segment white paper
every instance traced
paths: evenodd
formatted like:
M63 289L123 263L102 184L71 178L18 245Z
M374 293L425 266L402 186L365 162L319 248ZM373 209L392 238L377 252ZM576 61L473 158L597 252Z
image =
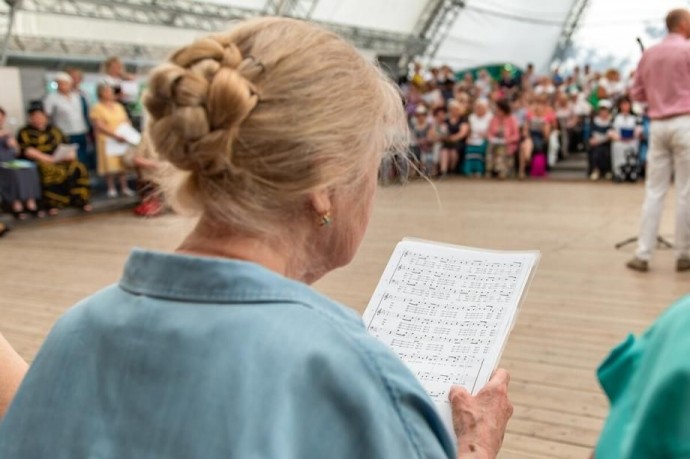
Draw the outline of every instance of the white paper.
M127 123L123 123L116 129L114 133L118 136L123 138L128 144L136 146L141 142L141 135L134 127Z
M52 155L53 159L57 162L61 162L75 160L77 156L78 144L60 144L57 148Z
M111 137L107 137L105 144L105 152L107 156L115 157L122 156L129 150L130 146L127 142L120 142Z
M397 246L362 318L370 333L388 345L415 374L434 402L449 432L453 432L450 405L447 396L452 385L461 385L474 395L487 383L498 363L504 346L516 318L519 306L540 257L539 252L496 252L406 239Z

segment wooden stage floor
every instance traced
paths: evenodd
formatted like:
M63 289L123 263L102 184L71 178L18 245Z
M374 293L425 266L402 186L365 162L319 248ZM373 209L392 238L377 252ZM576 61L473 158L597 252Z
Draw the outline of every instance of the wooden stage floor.
M681 275L674 272L674 255L668 250L658 252L650 273L644 275L627 271L623 264L633 253L632 246L616 252L613 243L636 234L643 193L643 186L553 182L497 182L448 180L438 184L440 206L431 185L419 182L404 186L380 189L370 230L357 258L349 267L333 273L316 285L317 289L362 312L396 243L406 235L465 245L499 249L541 249L543 257L534 282L503 357L502 365L513 373L510 394L516 408L505 442L501 458L588 458L607 412L607 403L598 386L594 371L609 349L631 332L639 333L674 300L688 291L690 274ZM172 215L154 220L138 220L125 212L21 228L0 241L0 329L26 359L32 359L56 317L81 298L117 280L130 248L136 246L171 251L192 223ZM661 234L671 236L673 229L673 198L669 194Z

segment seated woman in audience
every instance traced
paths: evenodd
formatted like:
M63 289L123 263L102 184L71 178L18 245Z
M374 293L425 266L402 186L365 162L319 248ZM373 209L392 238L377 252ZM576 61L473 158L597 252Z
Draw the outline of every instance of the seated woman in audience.
M440 167L442 174L446 171L457 172L464 158L464 154L467 137L469 133L469 128L468 117L466 113L468 108L468 96L461 93L461 97L450 101L448 105L449 112L447 121L448 131L448 139L444 145L446 149L450 150L450 155L446 158L446 163L442 157Z
M527 115L528 111L528 107L530 104L530 95L527 93L521 93L523 94L518 94L512 97L510 104L512 113L518 123L518 126L522 129L526 122Z
M626 179L626 169L629 170L629 166L634 168L634 178L637 179L637 174L639 167L639 141L642 135L642 131L638 117L632 111L632 104L630 98L624 97L619 100L618 107L618 113L613 120L611 139L612 137L611 154L612 171L614 180L621 181Z
M474 111L469 117L469 125L470 133L468 137L464 162L463 167L463 172L465 176L482 177L485 173L488 130L492 115L488 108L488 102L484 99L480 99L475 102Z
M308 287L332 269L349 264L362 240L371 214L378 166L384 153L406 148L407 123L398 92L380 71L341 38L310 23L281 18L261 18L235 25L229 33L208 37L182 49L152 73L146 105L151 117L149 132L156 151L172 165L167 192L179 209L200 217L196 227L174 254L134 250L120 282L84 300L62 317L46 339L0 425L0 457L7 459L46 458L265 458L304 459L496 457L512 409L507 398L508 373L499 370L477 397L456 386L451 391L457 449L428 395L408 368L383 344L368 334L357 314Z
M614 101L623 95L626 90L625 82L623 82L619 71L615 69L609 69L599 81L598 86L606 92L606 96L603 96L610 100Z
M4 127L6 112L0 107L0 199L5 210L12 212L17 219L23 220L28 217L27 212L31 213L38 217L45 217L45 212L39 208L39 201L41 197L41 190L40 179L36 167L31 163L19 164L15 161L19 154L19 147L16 141Z
M90 114L90 118L96 134L98 165L98 173L106 178L107 186L107 194L109 198L116 198L118 194L115 183L117 177L123 196L134 196L135 192L129 188L121 155L113 155L108 151L108 139L125 142L116 132L119 127L130 122L126 112L122 105L118 103L112 88L104 83L97 87L97 93L99 102L92 107Z
M496 174L500 179L504 179L508 177L514 169L514 160L520 138L520 132L517 120L511 113L511 107L508 101L504 99L497 102L496 111L489 125L488 132L489 149L487 155L487 173L490 175Z
M575 75L571 75L571 76L567 78L563 87L563 93L567 94L568 95L573 93L574 92L576 93L580 91L580 88L577 82L577 78Z
M534 95L539 96L543 96L547 97L547 101L551 101L551 99L555 96L556 92L556 87L554 84L552 79L548 76L544 76L540 78L539 83L534 89Z
M527 165L531 163L530 171L531 175L540 177L546 175L547 163L547 155L548 141L555 122L555 117L551 109L548 104L548 96L542 95L535 98L532 108L528 111L524 128L524 135L525 139L520 148L520 152L518 160L519 164L519 178L524 180L526 171Z
M447 120L447 114L444 107L437 107L433 112L432 128L430 138L432 144L434 164L434 175L445 176L448 172L447 168L449 163L449 159L452 152L452 148L447 148L447 139L449 135ZM445 170L441 169L441 165L446 166Z
M488 98L491 93L493 80L489 73L486 69L481 69L478 74L478 77L475 83L475 87L477 91L476 97L485 99Z
M85 166L73 157L60 158L56 160L53 155L65 139L61 131L57 128L48 124L48 118L44 112L41 104L32 104L29 113L29 124L18 132L17 136L22 158L35 162L38 167L42 188L43 203L50 215L55 215L61 207L73 206L89 213L93 209L89 203L90 197L90 187L89 176Z
M612 122L611 109L612 105L610 101L606 100L601 100L598 104L597 115L593 118L591 130L592 132L589 142L590 148L589 154L590 166L590 180L596 181L603 177L609 180L612 178L611 167L611 158Z

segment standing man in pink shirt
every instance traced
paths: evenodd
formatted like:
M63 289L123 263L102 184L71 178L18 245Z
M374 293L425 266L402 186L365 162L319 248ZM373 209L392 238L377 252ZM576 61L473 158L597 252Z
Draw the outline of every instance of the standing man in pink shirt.
M670 12L666 19L669 34L662 42L646 51L639 63L631 95L634 100L648 104L648 110L651 120L650 151L647 161L646 195L643 210L638 246L635 258L626 264L628 268L644 272L648 270L653 250L656 245L664 199L674 176L677 192L675 245L677 258L677 272L690 271L690 41L690 10L678 9Z

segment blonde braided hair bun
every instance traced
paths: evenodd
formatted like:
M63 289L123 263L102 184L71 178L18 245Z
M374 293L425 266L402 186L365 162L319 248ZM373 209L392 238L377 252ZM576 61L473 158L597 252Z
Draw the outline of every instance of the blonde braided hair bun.
M207 173L219 173L232 166L232 144L242 122L256 106L258 99L252 84L241 72L251 64L250 59L244 59L235 44L224 46L216 39L208 37L176 52L170 59L171 63L159 67L152 72L150 80L150 89L145 99L145 104L152 118L149 128L151 136L160 154L179 169Z
M398 91L374 65L370 64L352 47L336 35L309 23L284 18L262 18L243 22L225 34L206 37L175 52L166 63L153 70L144 103L150 116L149 135L157 151L173 168L162 175L163 188L172 204L181 212L203 215L216 223L247 233L269 232L288 217L299 213L309 192L323 187L354 186L372 157L392 148L402 148L405 140L406 124Z

